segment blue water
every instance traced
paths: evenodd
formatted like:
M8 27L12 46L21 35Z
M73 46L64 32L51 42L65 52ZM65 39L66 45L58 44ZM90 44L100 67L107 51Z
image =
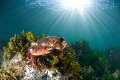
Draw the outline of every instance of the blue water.
M110 47L116 47L120 46L120 1L114 0L90 0L91 2L91 4L89 5L85 5L83 11L79 11L79 10L75 8L73 9L69 7L65 6L64 7L63 1L65 0L0 0L0 39L3 39L8 40L16 34L20 35L20 32L24 29L25 32L31 31L34 35L39 36L41 35L42 31L44 31L46 35L50 36L54 36L58 35L65 38L69 44L70 43L73 41L76 41L80 39L81 38L83 38L90 41L90 47L91 45L92 49L102 51L107 48Z

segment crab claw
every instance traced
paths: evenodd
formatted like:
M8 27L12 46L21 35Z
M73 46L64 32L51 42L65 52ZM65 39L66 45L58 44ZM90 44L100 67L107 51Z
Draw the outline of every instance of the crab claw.
M61 46L60 48L59 44L55 46L55 49L61 50Z
M56 44L55 47L55 49L57 49L61 51L64 49L67 44L67 42L64 38L60 38L59 40L61 44L62 43L61 47L60 44Z
M46 54L52 52L53 48L54 47L46 47Z
M34 55L42 55L50 53L53 49L53 47L50 47L46 46L48 47L42 46L37 46L32 52L31 54Z

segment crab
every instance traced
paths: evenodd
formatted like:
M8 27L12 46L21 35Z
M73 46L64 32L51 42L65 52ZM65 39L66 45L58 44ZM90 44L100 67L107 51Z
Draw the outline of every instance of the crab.
M28 49L27 57L29 61L31 56L31 58L33 66L37 68L40 72L44 72L42 70L38 68L35 60L33 56L33 55L38 56L48 54L52 52L52 50L57 49L63 52L63 50L67 44L66 40L64 38L51 36L52 37L45 37L40 39L35 42L32 42L31 45Z

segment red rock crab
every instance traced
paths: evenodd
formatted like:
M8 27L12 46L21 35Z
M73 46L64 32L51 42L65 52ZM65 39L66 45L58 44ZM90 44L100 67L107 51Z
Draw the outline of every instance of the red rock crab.
M63 38L57 37L51 36L53 37L45 37L40 39L35 42L31 43L31 45L28 49L27 57L29 61L30 59L30 55L31 57L31 59L33 64L36 68L42 72L42 70L38 68L35 60L33 56L34 55L39 55L37 56L42 55L49 54L53 49L57 49L61 51L63 51L63 50L67 44L66 40Z

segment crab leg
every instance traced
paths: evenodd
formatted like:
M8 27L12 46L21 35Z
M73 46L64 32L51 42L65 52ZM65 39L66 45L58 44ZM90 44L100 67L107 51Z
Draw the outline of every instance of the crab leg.
M28 48L28 50L27 57L29 61L30 59L30 52Z
M32 54L31 55L31 59L33 64L40 72L45 73L40 69L38 68L34 58Z

